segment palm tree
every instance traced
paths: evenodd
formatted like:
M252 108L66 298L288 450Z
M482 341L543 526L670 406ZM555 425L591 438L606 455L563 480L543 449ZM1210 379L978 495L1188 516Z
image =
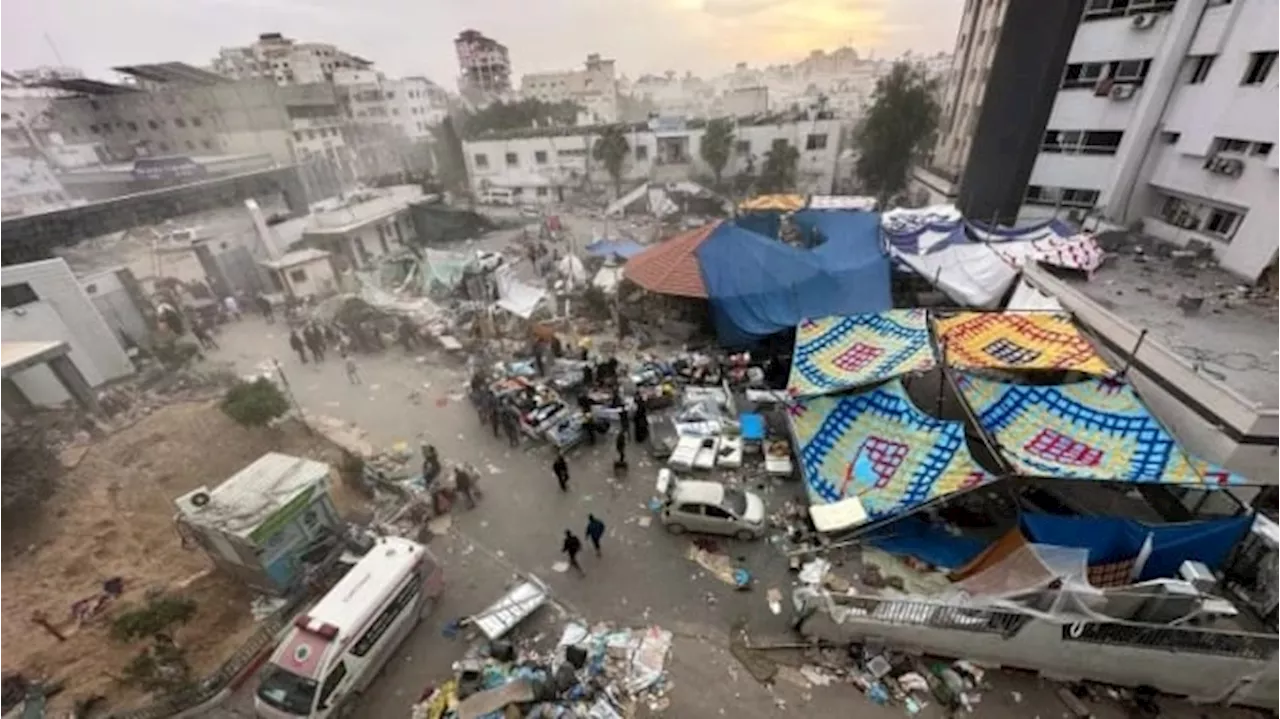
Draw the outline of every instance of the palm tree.
M776 143L766 152L764 164L760 175L759 182L761 191L767 193L775 193L793 191L796 184L796 172L800 154L797 148L784 140Z
M734 138L732 121L725 118L718 118L710 121L707 125L700 147L701 158L706 162L712 171L715 179L715 183L718 190L721 183L722 173L728 161L733 145Z
M611 125L604 128L592 149L592 157L603 164L613 181L616 197L621 195L621 187L622 173L627 159L630 153L630 147L625 132L625 128L621 125Z

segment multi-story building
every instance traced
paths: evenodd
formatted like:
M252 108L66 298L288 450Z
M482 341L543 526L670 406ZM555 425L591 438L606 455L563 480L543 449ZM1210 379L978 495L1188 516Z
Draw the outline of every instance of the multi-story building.
M211 65L212 71L234 79L269 78L281 85L331 82L335 73L345 69L364 69L372 66L371 62L327 43L297 42L278 33L265 33L260 35L257 41L249 46L221 49Z
M461 32L455 40L455 46L460 68L459 90L467 95L480 97L502 95L511 92L511 63L507 47L475 30L468 29Z
M572 101L581 106L589 115L593 123L610 123L618 121L619 86L613 59L601 59L599 54L589 54L583 69L558 72L546 72L523 75L520 91L524 96L550 102Z
M510 188L522 203L559 202L564 192L590 182L599 185L611 184L611 177L591 156L592 143L602 128L597 127L537 128L488 134L480 138L464 141L463 148L472 189L477 195L493 187ZM760 173L766 153L777 144L790 144L800 152L797 168L797 191L824 194L832 190L840 144L841 124L839 120L806 117L781 121L777 118L740 121L736 127L733 153L722 175L729 179L744 173ZM664 119L627 126L630 156L623 170L624 185L646 181L669 182L713 175L710 168L700 157L700 145L706 122Z
M440 122L448 114L448 97L444 90L427 78L418 76L391 80L372 70L347 70L335 74L334 83L339 86L346 98L352 119L361 124L381 124L396 127L411 141L429 140L431 136L431 126Z
M1273 0L1093 0L1045 4L1031 0L969 0L962 22L940 137L931 168L920 168L915 178L938 198L951 197L970 216L1007 222L1051 215L1092 215L1121 226L1140 225L1144 233L1179 244L1198 243L1211 248L1224 268L1253 280L1276 258L1278 159L1275 149L1280 118L1276 57L1280 44L1278 8Z

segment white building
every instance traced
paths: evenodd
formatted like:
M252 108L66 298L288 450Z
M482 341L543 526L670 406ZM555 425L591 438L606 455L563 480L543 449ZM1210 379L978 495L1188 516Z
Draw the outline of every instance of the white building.
M588 113L592 124L618 122L618 103L619 87L614 60L601 58L599 54L592 53L588 56L583 69L558 72L533 73L522 76L521 93L524 97L550 102L572 101L578 104Z
M2 208L4 217L35 213L68 206L73 201L47 162L42 159L14 155L4 158L0 165L2 173Z
M278 33L265 33L260 35L257 41L249 46L221 49L210 66L214 72L236 79L264 77L273 79L277 84L301 84L331 82L335 72L344 69L360 69L372 66L371 62L327 43L297 42Z
M400 79L390 79L371 69L341 70L334 75L334 84L342 88L347 99L351 119L360 124L396 127L410 140L425 140L431 138L430 127L442 121L448 112L448 97L442 88L424 77L408 77Z
M590 148L601 127L579 127L571 128L541 128L489 134L483 138L464 141L464 155L473 192L478 195L493 187L514 189L518 201L526 203L558 202L564 190L582 185L588 178L594 185L609 185L612 179L590 155ZM797 192L824 194L832 191L841 136L842 123L834 119L802 119L781 122L741 121L735 129L735 147L722 176L729 179L746 171L750 166L757 175L763 166L765 154L778 142L796 147L801 155L797 164ZM706 124L667 119L629 126L628 137L631 153L623 171L625 186L645 181L670 182L713 175L700 155L700 143Z

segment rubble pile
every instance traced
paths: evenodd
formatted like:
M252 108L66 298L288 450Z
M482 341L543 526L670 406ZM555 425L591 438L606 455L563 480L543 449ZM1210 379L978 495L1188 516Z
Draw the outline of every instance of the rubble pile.
M555 650L544 652L503 641L493 641L473 650L468 657L454 665L455 677L425 692L421 701L413 707L413 719L499 719L510 715L551 719L558 717L590 717L594 719L617 719L633 715L642 705L649 713L660 713L670 704L666 696L672 687L665 670L673 634L657 626L638 629L616 628L603 623L589 629L579 623L568 623Z

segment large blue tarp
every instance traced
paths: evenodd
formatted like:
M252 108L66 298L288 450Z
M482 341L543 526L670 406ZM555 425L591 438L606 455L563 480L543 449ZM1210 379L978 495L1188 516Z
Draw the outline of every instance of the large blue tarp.
M707 290L720 343L731 346L747 344L795 326L807 318L880 312L891 308L889 261L880 246L878 214L828 211L820 214L848 217L824 224L823 243L812 249L796 248L744 228L732 222L722 222L695 251Z
M949 570L965 566L983 551L989 543L976 538L951 534L943 527L931 524L919 517L907 516L869 534L864 541L886 552L897 555L910 556L936 567Z
M1200 561L1213 570L1220 569L1237 543L1251 527L1252 517L1248 515L1229 518L1150 526L1127 518L1064 516L1037 514L1022 514L1021 529L1028 541L1033 543L1081 548L1088 550L1088 565L1096 565L1136 558L1148 536L1152 538L1152 550L1139 576L1140 580L1176 577L1180 566L1186 560Z
M781 219L785 212L777 210L761 210L740 213L734 220L737 225L743 228L771 238L778 238L780 234Z
M627 239L598 239L585 246L584 251L588 254L600 257L616 256L623 259L627 259L644 251L646 248L633 240Z

